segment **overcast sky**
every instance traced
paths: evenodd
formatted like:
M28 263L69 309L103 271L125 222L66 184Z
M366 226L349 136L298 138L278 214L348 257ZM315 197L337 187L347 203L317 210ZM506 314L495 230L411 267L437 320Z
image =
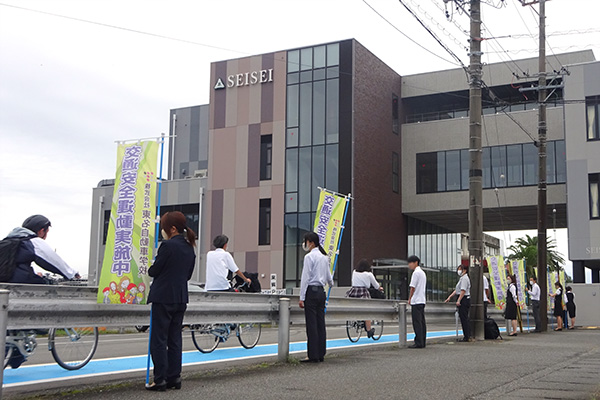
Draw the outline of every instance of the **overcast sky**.
M2 237L31 214L42 213L51 219L53 226L48 241L68 263L83 272L87 271L91 218L92 189L102 179L114 177L116 160L116 140L150 137L168 131L170 109L209 103L210 62L351 38L355 38L401 75L452 68L451 58L397 0L334 0L220 1L42 0L0 0L0 233ZM533 57L537 55L537 18L532 7L522 7L517 0L490 0L491 5L482 5L484 36L499 39L483 41L484 62L506 61L510 69L510 59ZM591 48L600 58L599 0L554 0L547 2L548 55ZM464 63L468 65L466 33L470 24L466 15L448 8L454 18L446 20L443 0L404 0ZM559 238L559 246L567 257L566 230ZM511 232L497 235L514 241L521 233Z

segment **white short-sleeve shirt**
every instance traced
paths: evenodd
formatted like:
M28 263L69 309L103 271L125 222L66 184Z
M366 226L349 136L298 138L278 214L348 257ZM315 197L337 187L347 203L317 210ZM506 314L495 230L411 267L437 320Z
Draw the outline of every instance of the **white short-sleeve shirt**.
M426 275L420 266L417 266L413 272L409 286L415 288L414 293L411 299L411 305L420 304L426 304Z
M227 280L228 270L234 273L239 270L231 254L220 248L216 249L208 252L206 260L206 275L205 290L226 290L230 288L229 280Z

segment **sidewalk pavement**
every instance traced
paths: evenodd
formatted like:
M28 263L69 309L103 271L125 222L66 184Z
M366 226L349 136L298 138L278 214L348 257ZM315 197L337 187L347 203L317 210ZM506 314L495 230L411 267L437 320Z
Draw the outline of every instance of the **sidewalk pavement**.
M460 343L448 339L431 342L423 349L399 349L396 344L348 349L328 353L323 363L267 363L215 369L208 367L184 374L183 388L162 393L145 391L143 373L138 380L104 387L79 387L71 393L48 393L26 398L84 400L120 400L124 398L147 399L190 399L195 398L218 399L234 398L255 399L396 399L497 399L502 398L519 399L600 399L600 330L579 329L570 331L522 334L502 340Z

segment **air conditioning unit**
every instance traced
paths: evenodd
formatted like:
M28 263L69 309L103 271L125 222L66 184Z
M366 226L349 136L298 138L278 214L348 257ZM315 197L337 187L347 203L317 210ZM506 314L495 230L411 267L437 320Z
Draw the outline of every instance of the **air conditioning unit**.
M196 178L203 178L207 176L207 171L206 169L203 169L199 170L195 170L193 176Z

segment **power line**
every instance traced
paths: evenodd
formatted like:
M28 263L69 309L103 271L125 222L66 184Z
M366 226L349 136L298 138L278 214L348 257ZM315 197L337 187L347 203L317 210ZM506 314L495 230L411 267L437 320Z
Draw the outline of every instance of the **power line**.
M393 28L402 35L416 45L429 53L442 60L453 65L459 66L461 65L451 61L444 58L432 51L428 49L419 43L403 32L382 15L365 0L362 0L368 7Z

